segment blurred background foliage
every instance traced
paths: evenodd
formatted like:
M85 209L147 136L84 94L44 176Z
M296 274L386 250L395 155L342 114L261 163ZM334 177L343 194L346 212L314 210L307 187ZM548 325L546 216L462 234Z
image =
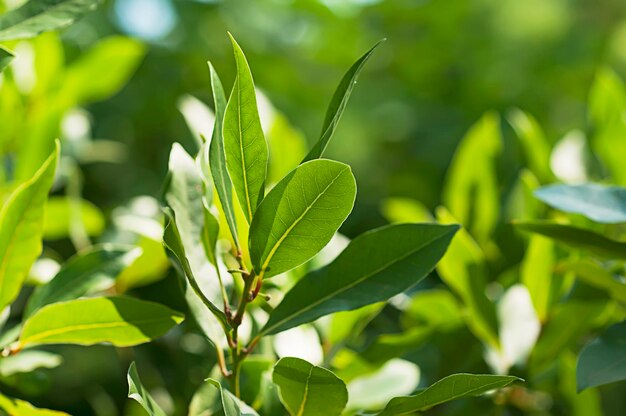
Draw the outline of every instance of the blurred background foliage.
M602 106L613 97L624 105L622 79L626 74L626 4L621 0L450 0L445 2L422 0L110 0L61 33L49 33L28 41L6 42L18 56L0 80L0 150L5 168L0 179L2 201L14 183L32 175L52 148L54 137L62 138L64 162L48 214L58 220L47 223L45 256L32 271L31 281L45 280L64 258L95 240L133 242L144 248L144 255L119 278L115 288L183 310L183 301L160 244L159 197L172 141L180 141L192 154L197 151L198 133L211 131L212 119L206 108L211 101L207 60L211 60L230 89L234 64L226 31L232 32L245 50L263 99L261 109L270 141L276 141L272 176L278 179L313 143L334 87L350 64L379 39L388 38L364 70L327 155L352 165L360 187L355 212L341 230L349 238L388 221L426 219L433 211L442 222L459 220L469 228L464 253L478 253L486 282L500 279L495 292L515 282L526 244L505 221L536 213L523 193L540 183L571 179L577 169L548 167L551 148L565 136L573 146L598 132L597 125L608 117ZM133 357L139 361L147 385L161 387L152 393L172 412L180 415L213 362L204 339L190 328L180 328L158 342L132 350L59 346L65 364L54 369L0 375L10 393L46 407L61 408L73 414L134 414L136 407L125 400L125 368ZM494 310L478 316L469 332L457 318L458 301L436 288L421 300L438 304L446 318L424 316L426 307L411 315L412 306L388 307L371 322L360 346L373 361L382 354L373 339L381 334L427 322L428 332L413 331L409 349L388 349L402 340L387 340L387 349L418 363L425 381L456 371L486 371L481 345L471 335L478 332L484 344L498 344ZM547 372L536 362L533 392L521 389L509 414L602 414L596 391L574 395L575 354L567 349ZM626 185L619 158L598 138L583 178L604 179L610 171L614 182ZM567 306L555 312L563 323L581 316L597 329L624 313L587 305L585 310ZM626 404L617 386L603 387L603 413L617 415ZM489 188L477 191L447 170L454 157L462 159L454 166ZM449 407L446 414L487 414L479 400L466 407ZM443 265L442 278L465 303L472 303L452 281L455 271ZM332 363L349 380L352 362L344 350ZM482 219L466 203L483 194ZM461 138L473 135L492 138L463 141L463 157L454 155ZM0 10L18 6L20 0L3 1ZM551 361L556 357L547 352L537 360ZM543 138L532 141L540 124ZM534 242L536 252L542 252L541 242ZM442 203L452 212L436 209Z

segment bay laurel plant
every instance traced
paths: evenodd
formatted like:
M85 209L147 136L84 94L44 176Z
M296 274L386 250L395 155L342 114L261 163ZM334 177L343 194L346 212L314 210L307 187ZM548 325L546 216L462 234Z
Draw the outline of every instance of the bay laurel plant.
M282 158L269 150L260 120L254 83L248 63L240 46L231 36L236 64L235 80L228 99L215 69L209 64L214 102L215 124L211 137L205 139L196 155L189 155L179 143L172 146L163 197L166 220L163 241L172 262L178 270L190 313L215 350L217 365L191 402L189 414L329 415L365 413L384 415L410 414L450 400L482 393L506 386L518 379L511 376L460 374L452 375L413 395L393 398L382 404L347 405L360 398L351 396L345 382L331 370L301 358L286 356L271 343L271 338L332 316L352 322L346 313L379 306L393 297L413 287L430 273L445 253L459 227L455 224L417 223L395 224L371 230L356 237L321 267L315 267L321 252L329 245L352 210L357 192L356 180L349 165L323 157L361 70L380 43L364 54L346 73L330 102L319 139L304 158L276 183L267 183L267 169L269 158ZM128 373L129 393L151 415L166 414L141 384L137 369L133 363ZM332 366L331 352L327 352L326 366Z

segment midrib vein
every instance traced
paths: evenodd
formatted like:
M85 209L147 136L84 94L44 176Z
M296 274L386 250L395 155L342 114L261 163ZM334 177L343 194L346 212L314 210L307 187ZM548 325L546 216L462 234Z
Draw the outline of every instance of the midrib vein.
M304 393L301 404L298 411L297 416L303 416L306 403L308 396L310 380L314 368L315 367L311 366L305 383L305 388Z
M444 235L441 235L427 243L420 246L411 251L404 256L393 260L385 264L371 272L365 274L360 278L337 291L333 292L302 308L285 318L279 321L272 326L261 331L260 335L268 333L275 328L292 319L296 318L306 312L336 295L352 288L372 276L379 273L383 270L398 262L402 261L411 256L422 249L427 245L437 240Z
M261 267L260 278L262 278L269 263L282 243L288 236L290 232L294 229L310 210L315 204L328 190L345 171L348 168L343 168L332 180L315 198L306 208L303 212L287 229L281 236L271 249L266 260Z
M237 107L238 115L238 121L239 143L242 165L242 171L244 183L244 190L246 201L249 218L250 222L252 218L252 213L250 197L248 185L247 174L245 160L245 155L243 143L243 134L241 118L241 109L242 103L241 98L241 72L240 70L238 76L237 89L238 103ZM239 63L237 63L237 64L239 68Z

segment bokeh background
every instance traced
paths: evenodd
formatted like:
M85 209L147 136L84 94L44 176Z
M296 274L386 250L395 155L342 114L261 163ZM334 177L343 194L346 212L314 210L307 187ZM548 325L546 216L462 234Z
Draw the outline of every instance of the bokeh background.
M439 204L445 174L457 145L469 127L487 111L494 110L505 120L516 107L535 116L553 144L571 130L588 130L587 100L595 74L604 67L626 76L626 3L622 0L290 0L106 0L102 6L66 30L14 45L18 57L2 86L0 105L0 138L5 151L37 147L41 137L62 137L65 155L76 157L78 168L66 172L69 190L73 189L102 211L107 225L119 214L120 206L148 210L154 208L137 196L159 197L172 142L179 141L192 153L197 145L197 132L188 124L211 125L201 104L212 106L207 59L214 63L227 89L232 85L234 65L227 31L231 31L245 51L258 86L294 138L294 148L272 156L288 158L303 150L298 142L313 143L318 136L327 103L344 71L366 50L382 37L387 39L365 68L326 156L352 164L360 188L355 211L341 231L350 237L385 222L380 203L390 197L416 198L432 210ZM202 337L192 334L180 341L176 334L160 342L131 351L102 348L62 347L65 364L57 369L21 374L9 384L9 390L38 404L83 414L112 415L135 409L125 399L125 354L139 354L149 385L162 385L162 396L176 408L187 402L213 360ZM502 122L504 150L498 161L498 174L503 200L513 187L523 160L511 126ZM172 305L182 304L172 273L165 279L138 289L136 295ZM68 257L81 242L67 238L51 239L47 248L60 258ZM616 392L606 410L618 413L623 400ZM530 414L569 414L554 408ZM20 104L11 98L9 86L16 95L29 97ZM456 354L463 353L462 338L460 344L449 348ZM19 1L4 1L5 6L15 6ZM58 79L70 80L59 86Z

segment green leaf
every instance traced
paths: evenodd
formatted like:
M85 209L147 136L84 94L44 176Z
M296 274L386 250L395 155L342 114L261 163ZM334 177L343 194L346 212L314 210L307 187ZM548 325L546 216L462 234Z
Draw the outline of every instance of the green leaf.
M101 0L30 0L18 8L10 11L0 17L0 41L30 38L46 31L54 30L65 27L69 25L86 13L95 9L99 4Z
M273 376L273 381L279 388L279 395L282 402L292 416L315 416L319 415L332 416L339 416L345 407L348 400L348 393L345 383L330 371L313 365L302 359L291 357L286 357L278 361L274 367Z
M309 260L327 244L352 210L356 194L356 183L349 166L342 163L328 160L316 160L300 165L276 185L263 201L252 221L250 232L250 251L254 269L260 277L270 277L292 269Z
M432 216L426 207L418 201L413 199L396 197L396 198L386 198L381 205L381 214L391 223L422 222L432 222Z
M0 376L5 377L20 373L29 373L40 368L54 368L60 365L63 361L62 356L45 351L28 350L7 357L3 357L0 361Z
M1 394L0 395L0 408L7 412L8 415L15 416L69 416L69 414L63 412L45 409L37 408L25 401L17 399L11 399Z
M237 75L234 86L226 107L224 116L223 137L227 168L234 186L235 192L242 207L246 219L249 224L263 196L267 171L268 149L261 125L257 106L255 89L251 72L243 52L231 35L237 68Z
M626 188L614 186L606 186L598 184L583 184L581 185L552 185L540 188L535 192L535 196L547 204L557 209L570 213L580 214L596 222L603 223L617 223L626 222Z
M207 415L222 416L258 416L257 412L239 399L229 391L223 388L218 381L209 378L205 381L205 385L207 388L206 395L211 396L215 396L217 403L217 408L211 409L211 413L206 413Z
M619 276L614 276L609 270L605 270L600 264L590 259L581 259L566 261L557 266L557 272L564 273L573 272L577 278L594 287L604 290L612 298L621 302L626 303L626 284L621 280Z
M208 152L204 157L208 159L208 163L213 180L214 185L218 195L222 209L236 247L239 246L235 214L232 198L232 183L227 169L224 145L223 127L224 115L226 107L226 99L223 87L218 75L210 62L209 63L210 75L214 101L215 121L212 138L208 148Z
M548 221L529 221L527 222L515 222L514 225L520 230L534 233L542 235L575 248L579 248L590 252L598 256L610 259L626 259L626 242L622 242L610 239L593 231L586 229L574 227L570 225L556 223Z
M355 309L374 303L384 301L416 284L430 273L445 252L452 238L459 227L455 225L417 224L399 224L384 227L369 231L355 238L341 254L329 265L308 274L299 281L272 313L261 334L273 334L316 319L325 315L336 312Z
M498 328L495 310L494 306L485 295L485 288L487 284L487 265L484 253L465 229L461 229L445 254L437 266L437 270L441 278L446 284L451 289L463 300L464 305L467 310L466 321L469 328L478 338L495 349L499 349ZM458 221L445 208L441 207L437 211L437 219L444 224L456 223Z
M163 335L184 319L183 315L159 304L125 297L109 297L81 299L47 305L40 309L25 321L18 345L18 349L47 344L68 344L91 345L102 343L109 343L119 347L136 345L148 342Z
M407 414L412 414L415 412L428 409L436 405L446 402L470 396L477 396L492 390L505 387L515 381L522 380L516 377L510 376L488 375L480 375L460 373L445 377L429 387L413 396L401 397L396 397L390 401L382 412L378 413L378 416L391 416Z
M554 177L550 169L550 155L551 151L550 144L547 140L544 133L536 119L529 114L519 109L514 109L509 114L508 119L522 145L529 168L542 183L553 181Z
M378 42L351 66L349 70L344 75L334 93L326 113L320 138L304 159L302 163L322 157L335 131L353 90L357 82L358 77L367 61L378 47L386 40L383 39Z
M0 211L0 310L2 310L14 300L18 294L31 266L42 250L42 236L44 225L44 219L45 207L49 191L53 182L59 151L59 144L57 140L55 150L32 178L21 185L13 192Z
M141 251L132 247L106 244L102 246L96 246L78 254L67 262L50 282L37 288L31 296L25 311L25 316L29 316L38 309L48 304L75 299L98 290L110 289L118 275L140 255Z
M5 69L14 58L14 54L10 51L0 46L0 73Z
M558 287L561 281L555 278L554 273L555 260L554 245L553 241L541 236L535 235L531 238L520 268L521 282L526 286L531 297L535 310L540 321L545 322L550 307L557 295Z
M128 397L138 402L146 411L151 416L166 416L166 414L158 405L147 390L146 390L141 381L138 374L135 362L132 362L129 368L127 376L128 388Z
M46 212L46 220L44 228L44 239L51 240L65 238L71 235L73 227L76 225L80 226L88 236L99 236L104 231L106 224L104 215L99 208L87 200L64 197L50 197L47 203Z
M626 320L610 327L599 336L587 344L580 353L577 366L577 389L579 392L585 389L602 385L622 380L626 380L626 350L624 346L626 343Z
M496 227L499 218L500 196L497 180L496 160L500 153L502 145L499 117L494 113L486 113L476 124L472 126L460 143L453 158L447 177L443 195L444 204L461 224L468 229L472 236L481 244L486 242Z

